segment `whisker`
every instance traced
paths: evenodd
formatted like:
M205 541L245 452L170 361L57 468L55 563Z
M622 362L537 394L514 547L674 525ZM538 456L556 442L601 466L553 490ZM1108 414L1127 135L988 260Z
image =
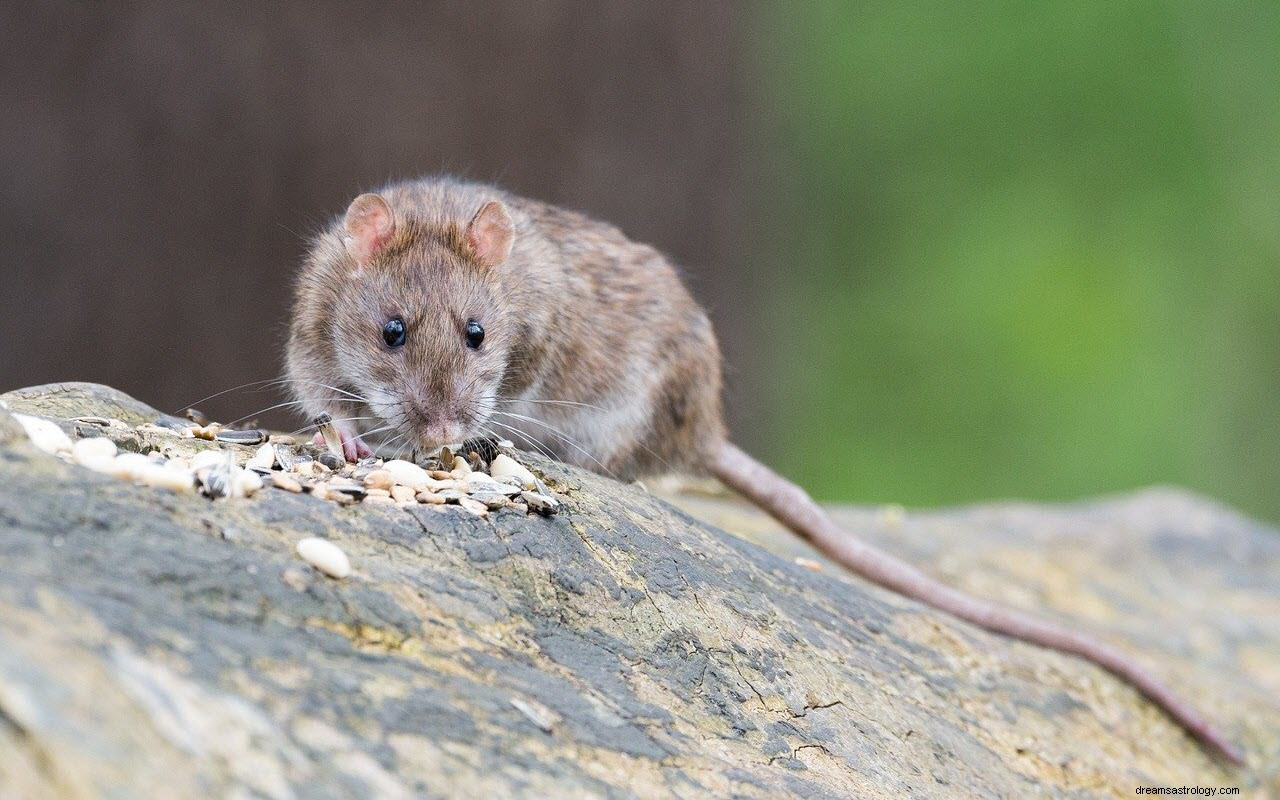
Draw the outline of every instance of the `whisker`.
M502 411L495 411L492 413L526 421L541 426L565 443L590 459L606 473L610 472L598 458L583 447L562 431L544 422L528 416Z

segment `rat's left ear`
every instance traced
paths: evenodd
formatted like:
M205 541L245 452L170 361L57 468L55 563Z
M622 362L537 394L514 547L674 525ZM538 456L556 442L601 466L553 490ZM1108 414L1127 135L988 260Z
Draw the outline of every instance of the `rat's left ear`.
M344 243L348 251L356 260L359 266L364 267L373 255L390 240L395 230L394 215L387 201L378 194L361 194L350 204L344 219Z
M495 199L485 203L476 213L467 226L464 236L464 240L471 254L482 266L493 267L505 261L510 254L514 238L514 225L503 204Z

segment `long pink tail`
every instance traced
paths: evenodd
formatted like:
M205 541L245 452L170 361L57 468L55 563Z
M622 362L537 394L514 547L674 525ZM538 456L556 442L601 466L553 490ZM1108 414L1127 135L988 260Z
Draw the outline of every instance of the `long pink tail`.
M1243 764L1242 752L1145 668L1115 648L1051 622L971 596L946 585L910 565L867 544L837 527L827 514L804 491L729 442L722 443L712 468L717 478L746 497L828 557L871 582L989 630L1088 659L1130 683L1167 712L1194 737L1232 763Z

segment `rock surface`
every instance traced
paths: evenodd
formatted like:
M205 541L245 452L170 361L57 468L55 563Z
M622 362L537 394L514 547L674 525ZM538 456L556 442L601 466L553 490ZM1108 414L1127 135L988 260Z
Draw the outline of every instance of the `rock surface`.
M806 549L741 503L685 492L671 497L691 513L737 533L705 525L646 491L527 456L565 505L561 515L544 519L502 510L486 520L440 507L336 506L307 496L269 489L250 499L213 501L125 483L36 451L0 411L0 797L372 797L533 795L551 797L1132 797L1137 786L1234 786L1255 797L1280 793L1280 534L1209 502L1170 490L1070 507L1008 505L927 513L847 509L835 514L853 530L968 590L1079 625L1139 655L1216 718L1249 753L1249 766L1236 771L1214 762L1149 703L1103 671L1076 659L993 636L820 565ZM51 416L73 436L108 434L127 450L152 446L145 434L66 421L77 416L115 417L140 425L159 413L102 386L65 384L0 395L10 410ZM293 548L310 535L330 539L350 556L354 574L337 581L304 564Z

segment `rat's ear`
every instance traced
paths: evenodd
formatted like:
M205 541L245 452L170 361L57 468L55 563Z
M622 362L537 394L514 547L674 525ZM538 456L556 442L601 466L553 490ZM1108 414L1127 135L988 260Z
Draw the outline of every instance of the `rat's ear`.
M359 265L364 266L372 255L393 236L395 228L394 215L386 200L378 194L367 193L359 196L349 206L344 219L344 243L349 253L355 258Z
M503 204L495 199L485 203L476 213L467 226L463 239L472 256L483 266L492 267L502 263L510 254L514 237L514 225Z

